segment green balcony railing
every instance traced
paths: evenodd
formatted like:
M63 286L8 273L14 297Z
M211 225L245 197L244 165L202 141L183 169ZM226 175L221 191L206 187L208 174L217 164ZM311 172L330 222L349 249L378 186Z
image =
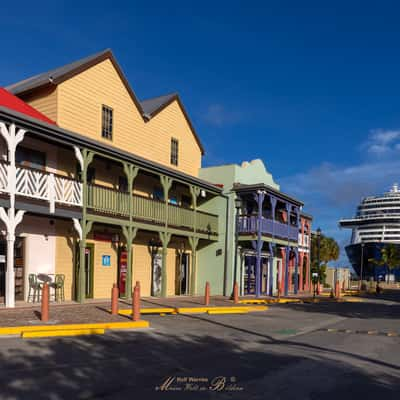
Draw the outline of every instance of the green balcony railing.
M124 216L129 216L129 194L127 193L115 190L101 186L88 184L88 207L98 212L109 214L119 215Z
M218 231L218 216L211 214L199 211L197 211L197 229L202 232L209 233L217 233Z
M123 192L97 185L88 184L88 208L98 213L106 214L125 218L129 216L129 206L130 198L129 193ZM168 204L167 211L167 219L168 225L180 229L189 230L194 231L195 215L196 213L196 224L198 232L207 233L213 235L218 234L218 216L200 211L194 212L194 210L177 206L178 205ZM166 220L165 216L166 208L164 202L136 195L133 195L133 218L136 220L160 225L165 224Z
M165 223L165 203L160 201L153 200L142 196L133 195L133 214L134 218L159 224Z

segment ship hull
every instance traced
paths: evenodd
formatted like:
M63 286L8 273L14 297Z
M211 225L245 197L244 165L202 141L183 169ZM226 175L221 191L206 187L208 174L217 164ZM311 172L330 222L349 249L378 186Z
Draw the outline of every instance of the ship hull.
M380 266L371 261L372 260L381 261L381 249L386 243L380 243L368 242L364 244L363 250L361 243L348 245L345 249L349 260L354 270L359 277L361 276L365 280L372 278L375 280L386 280L386 274L393 274L396 280L400 280L400 266L389 272L388 268L385 266ZM400 244L396 243L394 245L400 249ZM361 269L361 259L363 265Z

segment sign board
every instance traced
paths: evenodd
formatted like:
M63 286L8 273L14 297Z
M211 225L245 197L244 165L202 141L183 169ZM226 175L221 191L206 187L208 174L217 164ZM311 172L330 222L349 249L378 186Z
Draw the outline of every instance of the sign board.
M109 267L111 266L111 256L109 255L102 255L102 266Z
M314 277L314 278L318 277L318 273L314 272L313 274L312 272L312 277Z

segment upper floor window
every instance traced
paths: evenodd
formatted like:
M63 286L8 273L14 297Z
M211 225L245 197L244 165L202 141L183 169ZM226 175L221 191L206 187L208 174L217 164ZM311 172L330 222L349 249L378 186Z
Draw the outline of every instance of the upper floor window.
M24 166L41 169L45 168L46 164L46 154L43 152L27 148L22 146L18 146L16 152L16 162Z
M113 126L113 109L107 106L103 105L102 108L102 137L107 139L112 140Z
M179 142L177 139L173 138L171 138L171 146L170 163L173 165L177 166L178 164L178 152Z

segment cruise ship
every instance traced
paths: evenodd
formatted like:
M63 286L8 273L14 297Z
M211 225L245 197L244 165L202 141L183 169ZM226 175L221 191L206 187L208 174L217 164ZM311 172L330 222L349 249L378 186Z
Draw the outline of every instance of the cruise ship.
M345 249L350 262L356 273L364 279L384 280L388 281L396 280L400 280L400 266L389 273L387 267L383 266L378 266L370 261L372 259L379 260L381 256L381 250L384 245L390 243L400 247L400 189L397 183L392 186L389 192L376 196L370 196L363 199L357 209L355 217L346 219L341 219L339 223L339 227L352 229L351 243Z

